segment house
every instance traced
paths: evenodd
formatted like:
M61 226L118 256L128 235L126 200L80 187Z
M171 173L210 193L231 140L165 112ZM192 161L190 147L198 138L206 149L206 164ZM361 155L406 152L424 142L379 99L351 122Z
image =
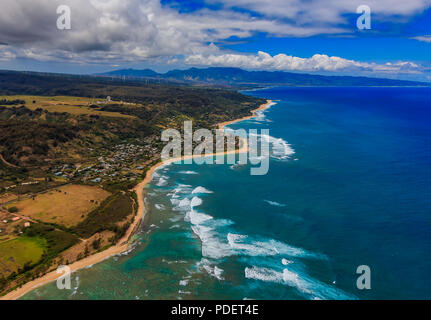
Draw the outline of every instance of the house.
M29 226L31 225L30 222L25 222L24 225L25 228L31 227Z

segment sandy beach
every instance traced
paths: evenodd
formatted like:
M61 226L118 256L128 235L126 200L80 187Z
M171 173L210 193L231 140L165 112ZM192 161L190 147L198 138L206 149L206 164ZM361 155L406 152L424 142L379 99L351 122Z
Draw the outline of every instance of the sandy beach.
M230 121L219 123L218 126L219 129L223 129L225 126L242 121L250 119L256 117L256 113L259 111L260 111L264 110L268 108L272 102L272 100L267 100L267 103L266 103L262 105L258 108L252 111L252 115L248 116L238 119Z
M193 158L199 157L218 156L217 152L212 154L203 156L198 155L194 156L192 155L168 160L157 164L150 168L146 174L145 179L133 189L136 192L138 201L138 210L133 222L124 236L120 240L117 245L111 247L103 251L68 265L73 272L95 264L107 259L113 256L124 252L129 249L129 242L132 236L139 227L145 215L144 190L151 180L154 172L160 167L171 163ZM57 271L52 271L39 278L25 284L21 287L11 292L0 298L0 300L13 300L17 299L36 288L56 280L62 274L57 274ZM267 103L252 111L252 115L238 119L221 123L218 124L218 128L222 129L227 125L246 120L255 117L257 112L268 108L272 101L268 99ZM243 139L243 144L241 149L224 152L225 155L236 153L248 152L247 140Z

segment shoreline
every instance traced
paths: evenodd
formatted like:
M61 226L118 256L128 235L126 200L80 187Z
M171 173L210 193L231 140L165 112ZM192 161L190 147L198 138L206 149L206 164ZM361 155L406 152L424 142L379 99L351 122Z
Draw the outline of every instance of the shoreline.
M192 155L184 156L157 163L150 168L147 172L144 180L133 188L137 195L138 203L138 209L133 221L126 233L117 244L101 252L97 253L68 265L72 273L84 268L88 267L103 261L111 257L122 253L126 251L130 248L129 243L130 239L145 217L145 213L144 190L151 181L154 173L160 167L176 162L198 157L218 156L221 153L213 153L209 155ZM61 275L55 271L51 271L41 277L26 283L22 286L8 293L0 298L0 300L14 300L18 299L29 292L39 287L54 281ZM218 129L222 130L225 126L246 120L256 117L256 112L264 110L268 108L273 100L268 100L257 109L251 111L252 115L229 121L223 122L218 124ZM222 155L236 154L248 152L248 147L247 140L243 139L243 145L239 150L225 151Z
M270 106L273 101L268 99L266 103L261 105L260 107L256 109L251 111L252 115L241 118L234 120L223 122L218 124L218 128L220 129L224 129L225 126L235 123L251 119L252 118L256 117L256 113L259 111L265 110L266 109Z

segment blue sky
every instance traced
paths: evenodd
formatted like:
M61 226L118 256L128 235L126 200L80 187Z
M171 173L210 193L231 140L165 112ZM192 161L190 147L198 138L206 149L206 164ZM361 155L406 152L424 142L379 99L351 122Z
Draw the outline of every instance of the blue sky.
M122 68L152 68L158 71L165 71L176 68L219 66L236 66L251 70L271 70L325 74L359 75L431 81L431 0L371 0L367 1L345 0L305 0L192 0L186 1L164 0L35 0L30 3L25 0L3 0L0 15L0 68L71 73L90 73ZM71 10L71 30L58 30L56 22L59 17L56 11L59 4L67 4ZM356 21L360 15L356 13L356 8L363 4L368 5L371 11L371 30L357 30Z

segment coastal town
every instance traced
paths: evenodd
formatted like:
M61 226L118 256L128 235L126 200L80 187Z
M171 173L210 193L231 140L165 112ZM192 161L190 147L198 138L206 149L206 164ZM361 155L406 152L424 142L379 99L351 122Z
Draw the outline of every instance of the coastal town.
M94 183L96 184L104 182L121 181L135 181L139 179L145 171L145 167L158 157L159 153L155 137L149 137L139 145L125 142L121 144L115 145L111 151L104 152L103 155L98 156L94 162L85 164L70 164L58 165L50 170L53 176L67 180L79 180L88 183ZM89 149L89 153L94 153L94 149Z

